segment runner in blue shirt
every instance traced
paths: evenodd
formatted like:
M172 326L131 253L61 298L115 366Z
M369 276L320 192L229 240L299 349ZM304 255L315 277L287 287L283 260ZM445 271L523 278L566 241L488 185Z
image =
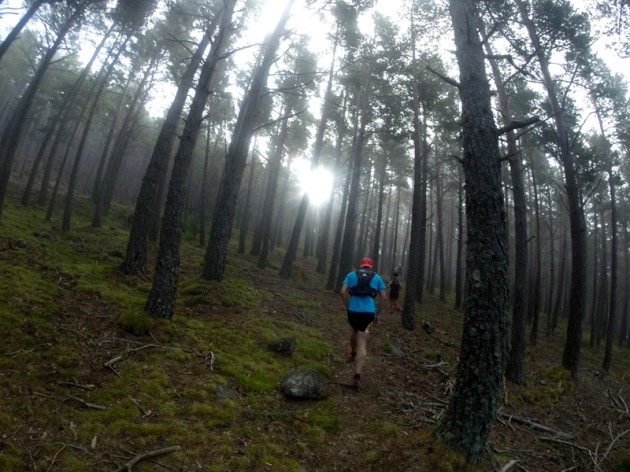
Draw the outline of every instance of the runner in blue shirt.
M373 260L366 257L361 260L360 269L349 273L345 278L340 292L347 309L347 319L352 328L350 339L351 346L350 352L355 362L355 372L352 384L355 388L359 388L361 384L361 374L367 355L367 341L369 337L369 329L373 326L379 326L381 309L387 301L386 287L381 277L373 269ZM380 294L380 303L375 299Z

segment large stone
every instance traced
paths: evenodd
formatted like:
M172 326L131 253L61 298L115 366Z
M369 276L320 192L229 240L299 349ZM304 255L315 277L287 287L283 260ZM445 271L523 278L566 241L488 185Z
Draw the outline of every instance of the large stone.
M295 349L296 343L296 339L293 337L287 337L271 341L267 347L269 351L275 352L285 357L291 357Z
M280 388L286 396L297 399L307 399L320 400L328 397L328 383L326 378L321 374L309 368L290 370L285 376L281 383Z

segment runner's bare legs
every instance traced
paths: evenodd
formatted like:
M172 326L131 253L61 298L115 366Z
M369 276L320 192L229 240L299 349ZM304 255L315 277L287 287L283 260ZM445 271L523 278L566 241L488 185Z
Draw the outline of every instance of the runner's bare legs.
M367 355L367 341L369 338L369 334L364 332L353 330L351 335L350 340L352 351L356 353L355 360L355 374L362 374L362 369L365 363Z

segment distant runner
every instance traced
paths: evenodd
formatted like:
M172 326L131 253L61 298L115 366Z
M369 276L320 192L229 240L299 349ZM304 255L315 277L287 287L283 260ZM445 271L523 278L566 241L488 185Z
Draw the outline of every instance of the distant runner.
M358 389L361 384L361 374L367 355L367 341L369 337L369 328L377 326L380 322L380 313L387 299L386 287L383 280L373 269L373 260L367 257L362 259L359 270L348 273L343 282L341 290L341 295L347 310L348 323L353 327L350 339L350 351L355 363L355 372L352 382L353 387ZM380 303L376 303L376 297L380 294L381 299Z
M402 287L401 283L399 279L399 275L398 272L394 272L391 279L388 284L389 293L390 313L394 313L398 309L397 305L400 291Z

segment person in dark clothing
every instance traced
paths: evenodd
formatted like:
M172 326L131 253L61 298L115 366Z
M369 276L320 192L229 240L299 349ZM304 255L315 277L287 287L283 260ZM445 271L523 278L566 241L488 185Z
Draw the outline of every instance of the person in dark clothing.
M393 313L398 310L398 305L397 307L398 302L399 294L402 287L401 283L399 279L399 275L397 271L392 274L392 278L389 282L387 286L389 290L389 299L390 313Z

